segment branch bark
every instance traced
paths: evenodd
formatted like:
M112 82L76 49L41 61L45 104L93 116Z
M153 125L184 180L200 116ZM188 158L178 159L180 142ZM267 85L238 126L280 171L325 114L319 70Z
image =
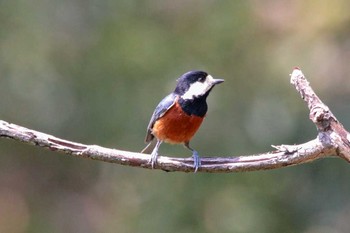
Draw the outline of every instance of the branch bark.
M264 170L273 169L310 162L325 157L338 156L350 162L350 136L343 126L335 117L328 108L318 97L312 89L305 77L299 68L295 68L291 75L291 82L307 104L310 111L310 119L317 126L318 134L315 139L305 143L297 145L285 145L273 146L276 150L260 154L234 157L201 157L201 166L197 172L223 173ZM151 155L101 147L97 145L87 145L58 138L54 136L26 128L0 120L0 137L11 139L37 146L46 148L52 151L61 152L73 156L130 166L152 169L148 161ZM154 169L161 169L167 171L172 171L193 172L193 162L192 158L176 158L163 156L159 156L156 165Z

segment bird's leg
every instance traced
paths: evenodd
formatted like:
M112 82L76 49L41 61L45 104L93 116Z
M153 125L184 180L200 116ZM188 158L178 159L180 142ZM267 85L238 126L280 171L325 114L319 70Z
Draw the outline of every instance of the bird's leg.
M194 172L197 172L198 169L201 165L201 163L199 155L197 151L193 149L189 146L189 142L185 142L184 144L186 148L187 148L192 151L192 157L194 161Z
M151 154L151 157L148 163L150 163L152 167L153 170L155 163L156 165L158 155L158 151L160 144L161 146L162 141L157 139L157 142L154 149L153 150Z

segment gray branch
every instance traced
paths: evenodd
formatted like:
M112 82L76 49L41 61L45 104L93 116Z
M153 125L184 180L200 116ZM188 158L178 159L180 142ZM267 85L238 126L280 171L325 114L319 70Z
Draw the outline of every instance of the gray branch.
M318 97L314 92L303 74L299 68L295 68L291 75L291 82L307 104L310 111L310 118L317 128L318 132L316 139L310 141L299 145L285 145L273 146L276 150L265 153L252 155L233 157L202 157L199 172L223 173L264 170L273 169L305 163L326 157L337 156L350 162L350 136L343 126L335 117L328 108ZM148 163L150 155L139 153L106 148L96 145L87 145L58 138L54 136L26 128L0 120L0 137L7 138L37 146L46 148L52 151L61 152L68 155L124 165L151 169L151 165ZM167 171L172 171L193 172L193 162L192 158L179 158L159 156L156 165L154 169L161 169Z

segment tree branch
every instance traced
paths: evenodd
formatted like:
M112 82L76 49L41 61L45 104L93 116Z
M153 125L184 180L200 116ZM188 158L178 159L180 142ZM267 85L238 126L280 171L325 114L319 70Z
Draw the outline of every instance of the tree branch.
M299 68L295 68L291 75L291 82L307 104L310 111L309 117L316 126L318 131L316 139L310 141L299 145L288 145L272 146L277 150L265 153L246 156L230 157L202 157L199 172L210 172L214 173L225 172L236 172L251 171L273 169L305 163L313 161L321 158L333 156L338 156L350 162L350 136L343 126L335 117L328 108L318 97L314 92L303 74ZM87 145L62 139L0 120L0 137L12 139L33 145L46 148L52 151L60 152L77 157L88 158L101 161L136 167L151 168L151 166L148 162L150 155L101 147L97 145ZM192 158L178 158L159 156L155 168L167 171L176 171L189 172L193 171L193 162Z

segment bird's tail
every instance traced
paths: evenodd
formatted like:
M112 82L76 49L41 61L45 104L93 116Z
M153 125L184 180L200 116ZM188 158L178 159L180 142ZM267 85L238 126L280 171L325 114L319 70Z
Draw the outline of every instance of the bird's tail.
M147 146L141 151L141 153L150 154L151 154L156 145L157 141L158 140L151 140Z

